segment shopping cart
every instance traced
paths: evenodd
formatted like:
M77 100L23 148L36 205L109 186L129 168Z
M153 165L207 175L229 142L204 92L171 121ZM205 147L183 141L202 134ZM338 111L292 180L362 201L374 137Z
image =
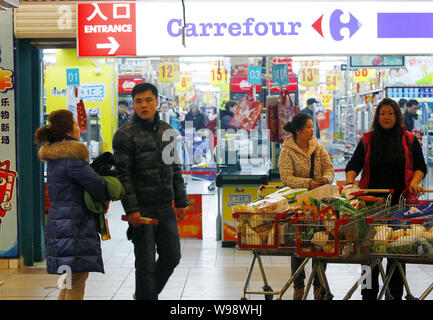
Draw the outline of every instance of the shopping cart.
M294 256L296 251L295 240L295 230L291 224L290 217L296 213L296 209L290 209L289 211L281 213L256 213L234 212L233 215L236 225L237 235L237 244L238 250L252 250L253 258L249 268L247 278L242 292L241 299L246 300L246 295L264 295L266 300L272 300L275 295L279 301L296 277L308 261L306 258L302 265L291 278L287 282L280 291L275 291L270 287L262 261L262 256ZM252 275L256 265L257 262L263 282L263 291L255 290L249 290ZM265 195L266 191L274 191L284 186L273 185L275 186L260 186L258 190L258 199L263 199Z
M403 268L401 263L418 264L433 264L433 201L416 201L406 202L406 199L402 196L398 205L392 207L373 217L368 217L366 220L369 226L370 246L370 255L374 257L383 258L389 258L393 259L389 273L384 281L382 289L379 295L378 299L382 299L385 291L388 287L393 274L397 269L401 276L407 294L405 298L408 300L414 300L416 299L412 294ZM433 282L422 295L418 299L423 300L428 296L433 289Z
M303 300L307 296L316 272L319 278L325 300L331 300L333 297L329 287L325 272L324 263L334 263L357 264L369 265L372 268L377 265L384 277L383 269L379 261L370 259L367 243L367 226L365 220L367 216L374 216L382 211L390 205L391 197L391 190L386 189L382 190L370 190L365 190L365 192L384 192L389 194L386 201L383 201L377 206L352 216L341 218L337 217L332 207L328 207L318 212L318 217L306 217L303 215L291 218L292 225L296 227L296 255L300 257L311 257L313 261L313 269L308 280L304 293ZM350 298L358 287L364 280L366 276L364 273L360 278L350 289L344 298L345 301ZM326 215L321 215L327 211L330 212Z
M253 258L242 294L242 299L246 299L246 294L264 294L266 300L272 300L274 295L280 300L295 279L304 268L310 260L314 260L313 269L311 273L302 299L306 299L315 274L317 273L324 291L324 299L333 299L326 277L323 262L338 263L369 264L371 268L378 264L384 279L384 273L380 262L370 260L369 252L365 245L365 240L367 236L365 220L366 216L374 216L385 209L390 204L391 194L385 202L376 207L354 217L341 219L305 219L299 218L299 208L294 208L288 212L278 213L255 214L235 212L233 216L236 223L239 249L250 249L253 253ZM275 291L269 286L260 256L297 256L305 259L284 285L280 291ZM314 250L311 241L301 239L300 234L316 229L334 229L334 238L327 250ZM248 291L249 285L256 260L259 266L260 272L264 282L263 291ZM363 275L344 298L348 300L359 285L367 275ZM271 188L278 189L282 186L260 186L258 195L262 197L262 190ZM374 190L374 192L380 191L389 193L391 190Z

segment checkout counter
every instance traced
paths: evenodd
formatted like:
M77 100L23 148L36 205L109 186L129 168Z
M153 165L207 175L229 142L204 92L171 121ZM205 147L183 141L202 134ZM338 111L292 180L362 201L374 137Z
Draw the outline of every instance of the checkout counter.
M222 247L232 247L236 246L237 238L235 222L232 215L232 207L239 204L246 204L256 200L259 186L268 184L281 185L278 167L278 157L274 157L275 161L266 161L266 156L259 153L253 153L260 156L255 159L240 159L239 153L242 154L241 148L245 146L245 141L235 145L230 139L224 139L227 143L224 145L228 148L217 151L219 158L219 163L216 178L216 184L218 192L218 215L216 224L217 240L222 240ZM279 153L272 148L273 154ZM232 148L227 147L231 144Z

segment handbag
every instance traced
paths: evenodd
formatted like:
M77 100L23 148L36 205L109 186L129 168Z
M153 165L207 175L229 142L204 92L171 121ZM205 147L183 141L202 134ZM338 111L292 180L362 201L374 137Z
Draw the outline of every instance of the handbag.
M284 91L281 95L281 103L277 104L278 130L278 134L279 142L282 142L290 133L285 131L283 128L286 123L292 120L295 115L300 112L300 108L295 106L292 100L290 93Z
M240 129L244 129L249 131L253 131L259 119L264 106L262 102L255 101L250 92L245 98L240 99L238 106L229 124Z

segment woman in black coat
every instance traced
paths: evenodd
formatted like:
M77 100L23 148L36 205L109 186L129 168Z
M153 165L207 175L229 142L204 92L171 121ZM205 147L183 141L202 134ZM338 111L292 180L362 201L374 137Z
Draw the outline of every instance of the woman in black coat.
M352 184L360 172L361 176L358 186L362 189L394 189L391 205L398 204L400 196L403 192L409 200L425 190L419 185L427 173L427 168L421 147L416 137L404 128L400 107L395 101L389 98L384 98L377 106L370 131L364 133L351 159L346 167L346 182ZM371 281L366 281L369 285L361 290L363 300L376 300L379 292L379 270L377 266L372 269ZM395 300L401 300L403 293L403 281L397 269L392 275L389 285L390 292ZM393 259L387 259L387 275L391 268ZM377 194L378 197L384 194Z
M50 125L39 128L35 134L35 141L39 148L38 155L40 160L47 163L47 178L50 206L46 228L46 241L47 271L51 274L61 274L66 271L67 276L72 275L72 288L61 289L58 300L81 300L84 296L85 283L89 272L104 272L101 250L100 237L96 227L95 215L87 209L84 200L84 190L88 191L94 198L102 202L108 201L109 197L106 190L106 182L89 166L89 149L79 141L79 129L76 121L73 117L73 113L67 110L58 110L51 113L48 118ZM71 284L67 280L66 285Z

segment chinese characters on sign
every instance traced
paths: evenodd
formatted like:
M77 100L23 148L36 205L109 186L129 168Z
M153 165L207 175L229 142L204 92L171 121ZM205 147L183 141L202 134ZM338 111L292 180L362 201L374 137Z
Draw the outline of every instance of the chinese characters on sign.
M16 185L15 181L17 176L16 169L16 148L15 125L15 78L14 63L13 40L13 20L11 11L4 11L0 13L0 22L2 26L0 29L0 45L1 49L0 54L0 259L5 258L15 258L19 256L18 243L18 225L17 198Z
M132 56L136 55L135 8L136 3L79 3L77 12L78 18L78 55L82 57L87 56Z

